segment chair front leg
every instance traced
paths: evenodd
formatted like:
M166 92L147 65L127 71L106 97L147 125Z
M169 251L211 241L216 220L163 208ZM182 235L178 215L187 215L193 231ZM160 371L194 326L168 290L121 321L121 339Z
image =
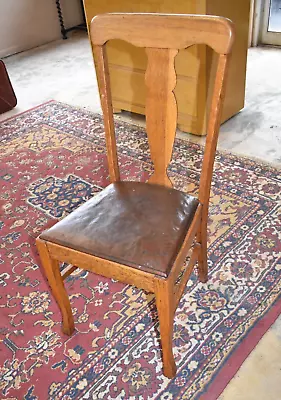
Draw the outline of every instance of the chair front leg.
M62 316L62 331L69 336L73 333L74 329L74 321L69 299L61 275L59 267L59 262L51 258L47 247L46 242L38 238L36 241L37 248L40 256L41 262L53 294L57 302L61 312Z
M172 347L173 333L174 311L174 297L173 288L169 281L170 280L155 279L155 291L156 303L158 314L160 329L160 335L162 348L163 362L163 370L165 376L169 378L173 378L176 374L176 366L173 354Z

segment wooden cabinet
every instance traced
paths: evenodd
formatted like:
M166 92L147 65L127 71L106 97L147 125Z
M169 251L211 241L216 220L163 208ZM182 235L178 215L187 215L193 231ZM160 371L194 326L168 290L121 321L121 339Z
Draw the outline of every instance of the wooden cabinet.
M227 120L241 110L244 106L246 67L248 43L248 33L250 6L250 0L138 0L138 2L130 0L107 0L101 3L94 0L84 0L84 4L87 22L88 26L92 18L98 14L108 12L152 12L221 15L230 18L236 25L236 37L228 77L222 122ZM209 108L209 100L213 82L214 68L217 58L211 50L204 45L198 45L180 51L175 60L178 81L175 91L178 107L178 126L181 130L199 135L205 135ZM126 110L145 115L145 96L146 90L144 79L147 61L145 49L135 47L125 42L114 40L107 43L114 111Z

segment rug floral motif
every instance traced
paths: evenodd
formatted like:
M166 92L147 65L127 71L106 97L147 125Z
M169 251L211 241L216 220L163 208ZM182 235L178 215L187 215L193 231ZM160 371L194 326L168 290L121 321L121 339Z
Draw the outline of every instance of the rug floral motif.
M75 332L70 338L61 332L61 316L42 273L34 239L38 234L107 186L109 182L106 157L103 123L100 116L56 102L51 102L1 123L0 162L0 287L0 344L1 348L0 383L0 398L32 400L43 399L140 399L144 400L201 399L215 381L217 375L231 358L243 340L255 331L256 324L265 317L280 297L281 289L281 211L280 207L281 179L280 172L274 168L229 154L217 152L212 186L209 225L209 280L207 284L198 283L196 270L192 275L176 313L174 331L174 352L178 368L177 376L171 380L163 377L157 318L153 295L127 285L80 270L76 271L65 280L75 319ZM146 181L152 170L146 136L143 128L116 120L119 159L122 179ZM177 138L169 174L176 188L192 194L197 194L203 148L196 144Z

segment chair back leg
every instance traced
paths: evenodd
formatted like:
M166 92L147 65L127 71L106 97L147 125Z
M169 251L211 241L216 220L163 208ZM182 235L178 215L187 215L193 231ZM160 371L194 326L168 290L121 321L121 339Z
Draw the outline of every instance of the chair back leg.
M198 231L197 236L197 241L200 246L198 250L198 274L200 282L205 283L207 282L208 278L208 272L207 251L207 229L208 215L208 211L204 213L204 207L203 205L201 221Z

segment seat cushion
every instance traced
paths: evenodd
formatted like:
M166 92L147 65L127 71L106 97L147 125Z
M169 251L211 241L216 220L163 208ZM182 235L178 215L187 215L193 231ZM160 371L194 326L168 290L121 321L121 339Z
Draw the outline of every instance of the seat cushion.
M168 276L176 256L182 244L195 212L198 205L197 199L177 190L168 188L162 186L136 182L119 182L110 185L97 195L88 201L55 225L41 234L39 238L83 252L164 277Z

